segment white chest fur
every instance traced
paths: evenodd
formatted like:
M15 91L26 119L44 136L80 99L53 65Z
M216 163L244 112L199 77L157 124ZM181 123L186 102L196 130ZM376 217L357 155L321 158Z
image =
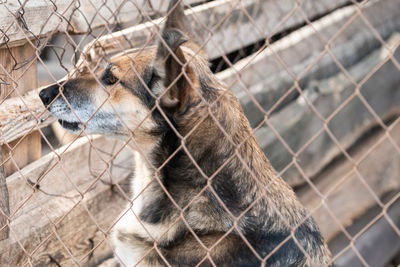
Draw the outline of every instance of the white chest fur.
M174 237L178 224L169 225L160 223L154 224L141 221L139 217L142 210L145 206L145 202L154 198L154 193L151 187L156 186L158 182L154 178L151 170L138 152L134 152L135 162L135 171L131 187L133 194L127 207L121 215L113 230L112 239L115 249L116 258L124 265L129 266L147 266L141 261L143 256L147 253L150 248L148 246L140 245L132 239L132 235L138 237L151 243L157 241L170 239Z

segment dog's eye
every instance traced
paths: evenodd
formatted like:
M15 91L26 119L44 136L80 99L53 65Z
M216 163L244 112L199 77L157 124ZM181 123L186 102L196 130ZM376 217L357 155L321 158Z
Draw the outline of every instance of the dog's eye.
M103 80L103 82L107 85L111 85L115 84L118 80L116 77L109 73L109 74L104 76L102 80Z
M118 82L118 78L117 78L111 73L110 68L107 68L104 73L101 79L104 84L107 85L112 85Z
M106 82L110 85L115 84L118 80L115 76L109 75L107 78Z

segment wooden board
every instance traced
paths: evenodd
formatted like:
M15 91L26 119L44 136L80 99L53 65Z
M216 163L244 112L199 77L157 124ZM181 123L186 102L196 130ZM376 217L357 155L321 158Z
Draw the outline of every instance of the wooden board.
M28 135L20 139L18 139L2 147L3 160L5 171L6 176L8 176L22 168L29 163L35 160L40 158L41 154L41 135L39 131L35 130Z
M299 10L300 8L309 19L341 6L348 1L344 0L332 1L325 0L321 1L307 0L300 3L298 9L296 1L289 0L281 0L278 5L276 1L245 0L241 1L235 0L216 0L190 9L185 12L188 17L194 31L200 40L204 40L205 48L210 58L215 58L246 46L289 28L303 23L304 19L303 14ZM124 49L151 44L155 39L156 33L162 26L165 19L161 18L156 20L142 24L117 32L106 35L87 45L83 50L87 55L87 59L94 63L103 58L105 53L120 52Z
M1 104L3 99L16 96L19 96L32 89L37 87L37 70L36 49L29 44L8 49L3 47L0 50L0 98Z
M36 55L36 50L28 44L23 46L7 49L0 49L0 63L1 77L2 81L0 85L0 101L11 96L19 97L32 88L37 88L38 84L37 76ZM3 145L1 149L3 160L4 169L6 176L11 174L20 168L24 167L28 163L39 158L41 154L41 149L40 134L37 132L15 141L7 145Z
M89 139L82 137L70 145L65 146L29 165L22 169L20 173L16 173L6 179L10 194L11 226L10 238L0 244L0 262L8 266L20 266L27 261L27 256L19 244L20 242L26 251L33 254L31 259L34 265L49 264L52 257L63 266L75 266L68 253L60 242L64 242L76 259L84 258L93 247L104 241L104 237L101 230L107 231L127 201L117 186L110 187L109 183L115 184L119 182L125 191L127 182L123 182L131 173L133 167L130 150L122 149L122 143L112 140L106 140L102 137L93 137ZM103 244L100 248L95 250L91 260L98 260L110 253L110 248ZM111 162L112 156L117 154L116 158ZM87 256L80 264L88 261ZM56 238L55 231L61 239Z
M14 97L3 101L0 105L0 144L3 144L11 142L30 133L36 129L39 129L47 126L56 120L45 108L39 97L39 92L41 88L37 90L33 90L21 97Z
M59 0L55 1L47 0L39 0L22 2L23 8L18 0L9 0L0 6L0 28L2 31L0 35L0 46L6 41L10 47L23 45L30 39L34 40L60 32L79 33L84 33L103 26L107 27L117 23L139 23L158 12L165 12L167 7L164 1L150 1L146 0L124 1L109 1L105 2L101 0L81 1ZM200 2L200 0L182 0L187 4L194 4Z
M335 266L340 267L355 266L359 266L363 265L358 256L352 248L356 248L358 252L369 266L380 267L385 267L396 266L394 262L391 264L388 263L395 257L399 255L400 247L400 238L398 232L400 228L400 198L390 204L386 212L387 217L381 217L361 233L357 232L357 237L353 233L354 245L348 249L336 259ZM369 224L374 218L367 214L358 219L358 223L367 220ZM368 212L375 210L375 214L379 216L382 211L381 207L377 206L370 210ZM395 226L389 224L387 218L391 219Z
M115 140L107 140L103 137L93 136L88 141L88 137L83 137L78 139L71 144L64 146L34 162L23 169L20 173L16 173L6 179L10 193L10 210L12 215L17 217L22 215L34 206L39 206L45 203L53 197L51 196L43 196L40 200L28 201L34 193L32 185L39 181L40 189L55 194L61 194L75 190L75 193L86 190L87 183L92 182L100 175L103 181L110 182L110 174L107 166L113 155L118 153L123 144ZM114 164L128 164L129 168L125 165L115 168L116 173L114 179L122 179L118 176L124 175L124 171L130 172L132 168L131 164L126 162L131 155L129 151L124 150L119 154L118 161Z
M356 7L349 6L340 9L296 31L273 43L263 51L256 55L252 55L238 62L234 66L217 74L218 78L225 82L240 100L246 114L250 119L252 126L258 125L264 118L265 113L260 110L259 105L266 112L270 111L272 106L293 87L294 80L293 76L297 78L300 85L303 89L309 87L311 81L325 79L341 71L336 64L335 60L347 68L359 61L381 45L377 38L360 17ZM362 13L365 18L372 26L382 39L388 39L393 32L400 32L400 17L397 12L400 8L400 2L395 0L384 0L382 1L370 1L363 6ZM290 94L283 102L282 106L292 101L298 95ZM327 42L330 41L330 55L325 51Z
M322 200L314 190L308 186L302 189L297 192L301 201L308 209L317 222L323 234L328 241L340 232L342 227L346 227L352 224L353 220L360 216L369 208L378 204L376 198L383 202L381 198L387 191L400 192L400 181L399 177L400 169L400 155L383 131L379 131L378 133L368 138L352 149L350 153L355 163L358 162L357 167L358 173L356 172L355 167L351 162L343 158L318 176L314 184L321 194L325 196L325 201L326 205L320 205ZM393 139L396 145L400 146L400 120L392 126L392 129L388 132Z
M281 137L295 154L304 146L308 144L297 157L298 163L307 177L312 178L337 156L341 154L341 150L323 128L323 121L317 116L316 111L326 120L341 104L345 105L331 118L327 125L343 149L347 149L361 136L373 126L378 124L375 118L357 96L350 101L346 101L354 91L354 85L342 72L330 78L317 81L315 81L305 88L304 95L308 102L304 98L300 97L275 114L268 120L269 126L263 126L255 132L256 137L273 166L280 172L293 161L293 156L280 140ZM361 88L361 94L377 115L384 120L394 116L400 113L400 93L399 86L400 82L399 69L390 61L386 61L375 73L374 68L386 59L385 47L375 51L358 63L347 70L349 74L355 82L359 82L371 73L368 80L364 82ZM298 170L293 166L281 174L291 186L304 184L306 181ZM400 37L396 34L389 43L397 44ZM395 55L396 59L400 60L400 50L398 46ZM310 144L308 141L318 135ZM312 104L315 110L310 107L308 103Z

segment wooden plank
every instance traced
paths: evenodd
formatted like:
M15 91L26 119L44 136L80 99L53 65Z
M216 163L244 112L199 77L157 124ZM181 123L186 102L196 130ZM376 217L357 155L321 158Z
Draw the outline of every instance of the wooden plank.
M278 5L276 1L245 0L241 1L235 0L216 0L193 8L185 11L185 13L188 17L194 31L205 43L205 48L210 58L215 58L225 54L236 50L296 25L303 23L304 18L300 12L300 8L308 18L316 16L339 7L348 1L344 0L333 1L323 0L319 1L309 0L301 1L301 3L290 0L281 0ZM156 20L142 24L117 32L108 34L88 44L83 50L87 57L93 64L104 58L106 50L108 54L119 52L124 49L135 47L139 47L154 42L156 33L162 26L165 19L161 18ZM287 20L283 19L288 16Z
M382 217L375 222L363 233L354 240L354 246L369 266L380 267L396 266L387 263L400 252L400 237L394 228L388 222L386 218ZM347 250L335 260L335 266L339 267L354 266L364 266L352 248ZM398 200L389 206L387 213L388 217L394 222L396 228L400 229L400 200ZM380 207L377 207L379 213L382 211ZM366 220L371 221L367 216ZM361 221L364 218L360 218Z
M252 55L238 62L234 66L217 74L218 78L226 83L240 100L246 114L250 119L252 126L258 125L264 118L264 113L259 110L260 105L267 112L294 84L293 75L298 78L300 86L304 88L310 86L310 81L325 79L341 71L331 56L325 52L327 42L338 34L336 38L330 42L330 51L345 68L350 67L374 50L379 47L380 43L358 15L357 7L349 6L340 9L296 31L273 43L257 55ZM389 38L392 33L400 30L400 18L396 10L400 10L400 2L395 0L384 0L380 1L370 1L362 7L362 14L383 39ZM292 93L282 104L289 103L298 95ZM255 104L253 99L257 99L259 106ZM249 97L249 92L253 98Z
M300 189L297 193L301 201L308 209L317 222L323 235L329 240L339 233L342 227L346 227L352 224L352 222L369 208L375 206L377 203L374 197L365 185L368 185L374 194L383 202L381 198L384 194L391 191L396 192L400 192L400 181L399 177L400 169L400 155L393 145L385 135L384 131L380 131L357 145L350 153L354 161L360 163L357 165L358 175L355 171L355 166L350 162L343 158L331 166L317 177L314 183L319 192L325 196L325 201L326 205L319 206L322 200L312 188L308 187ZM398 146L400 143L400 122L398 121L389 132Z
M83 1L74 15L71 21L73 27L72 30L75 33L85 33L90 31L90 29L94 29L106 25L112 25L118 23L140 23L147 20L155 14L160 14L166 12L169 2L170 1L150 1L146 0L124 1L109 1L105 3L104 0L92 0L90 1ZM185 5L192 5L201 2L201 0L182 0Z
M33 88L37 88L37 82L36 49L29 44L8 49L3 47L0 50L0 88L0 101L8 97L19 96Z
M106 1L101 0L81 1L59 0L55 2L50 0L44 0L26 1L21 4L18 0L9 0L0 5L0 46L3 46L5 41L10 46L20 46L27 42L28 39L36 39L59 32L82 33L86 33L91 30L104 26L128 22L139 23L158 12L165 12L167 5L162 1L135 0L135 1ZM200 2L200 0L182 0L187 4L194 4Z
M98 177L94 174L100 175L104 170L108 170L107 165L111 159L112 155L116 153L121 149L122 143L115 140L107 140L103 137L95 136L88 139L88 137L83 137L78 139L71 144L58 149L22 169L20 173L15 173L7 178L7 182L10 193L10 209L11 213L14 217L24 213L34 206L41 205L52 198L52 196L43 196L40 200L36 200L31 203L25 201L34 194L32 185L39 181L40 183L40 189L55 194L62 194L69 191L75 191L77 193L86 189L85 185ZM116 164L125 163L130 156L130 151L123 150ZM116 173L113 178L117 179L126 171L131 170L124 165L115 169ZM102 180L110 182L109 172L102 173ZM24 206L20 209L21 202Z
M400 113L400 92L399 87L400 81L399 70L390 60L385 63L375 72L371 71L386 58L385 47L375 51L360 62L348 69L349 74L355 82L359 82L372 72L374 74L361 86L361 93L377 115L383 119ZM268 121L285 141L292 151L296 152L323 128L323 123L314 110L310 108L304 98L300 97L272 116ZM359 98L355 97L344 106L328 123L328 127L340 144L342 148L346 149L350 146L362 135L378 122L375 119ZM354 84L342 72L332 77L319 81L315 81L305 88L305 97L324 118L328 118L354 91ZM341 152L325 130L297 156L297 161L307 177L311 178L319 172ZM279 171L283 170L286 166L292 162L293 157L274 133L269 126L263 126L255 132L256 137L274 167ZM287 182L293 186L302 184L306 182L302 175L294 166L285 171L282 175ZM398 46L395 55L396 59L400 60L400 50ZM394 36L392 40L394 44L398 45L399 37Z
M38 92L42 89L40 88L37 90L32 90L22 97L14 97L3 101L0 105L0 144L3 144L11 142L30 133L35 130L47 126L56 120L45 108L40 99Z
M2 146L3 162L6 176L10 175L34 160L39 159L41 155L41 136L40 132L36 130L24 137Z
M6 183L6 177L3 166L0 166L0 241L3 240L8 239L9 235L9 228L6 226L8 222L8 217L10 213L9 208L9 196L8 189ZM3 162L1 154L1 150L0 153L0 162Z
M74 1L57 1L57 7L51 1L47 0L28 1L24 2L22 8L19 1L15 0L12 0L0 5L0 15L1 13L0 26L1 31L0 35L0 46L3 47L6 42L10 47L17 46L21 46L27 42L30 39L40 38L46 35L66 30L67 24L62 17L68 18L71 14L71 11L74 6Z
M24 46L7 49L0 49L0 59L2 83L0 85L1 96L0 101L10 96L20 96L24 93L32 88L37 88L38 84L36 58L36 49L29 44L24 45ZM5 175L7 176L13 173L27 164L39 158L41 154L41 140L39 132L32 132L31 134L7 144L3 144L1 151L3 160L2 164L4 168Z
M65 146L27 166L20 171L7 178L7 183L10 193L11 229L10 239L0 242L0 261L7 266L22 266L27 260L27 256L18 243L23 245L25 250L33 254L31 260L32 265L47 265L53 259L63 266L75 265L69 254L61 242L67 247L76 259L80 259L90 252L93 247L104 241L104 237L101 230L107 231L122 209L126 200L120 192L117 186L111 186L107 184L121 183L125 191L125 179L130 175L132 168L131 152L125 148L121 142L110 140L97 136L90 139L83 137L77 140L73 144ZM110 247L104 244L95 250L88 262L99 260L110 253ZM85 258L80 264L87 263L89 258ZM111 162L113 156L118 153L117 157ZM54 235L55 230L61 241Z

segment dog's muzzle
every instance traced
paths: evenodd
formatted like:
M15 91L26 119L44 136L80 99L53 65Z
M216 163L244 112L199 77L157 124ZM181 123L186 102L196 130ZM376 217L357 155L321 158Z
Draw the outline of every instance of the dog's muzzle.
M65 103L65 107L60 110L60 107L55 109L59 111L55 111L52 107L52 106L56 101L56 100L60 95L60 86L57 84L48 87L40 91L39 96L44 105L58 120L62 127L68 130L75 131L80 130L81 128L81 123L76 119L70 117L72 116L66 117L65 115L70 113L68 107Z
M57 84L50 86L40 91L39 96L46 108L53 102L58 95L59 93L59 85Z

